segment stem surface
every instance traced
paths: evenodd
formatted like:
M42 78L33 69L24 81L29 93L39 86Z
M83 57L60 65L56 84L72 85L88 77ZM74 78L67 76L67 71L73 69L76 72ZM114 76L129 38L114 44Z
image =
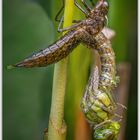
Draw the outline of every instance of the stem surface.
M64 106L65 90L66 86L67 72L67 66L68 58L65 59L61 61L56 64L55 65L54 73L53 84L52 99L50 115L49 123L48 136L48 140L65 140L66 136L66 125L63 119L64 113ZM67 27L71 25L72 23L73 12L74 4L73 0L66 0L65 2L64 19L64 23L63 27Z

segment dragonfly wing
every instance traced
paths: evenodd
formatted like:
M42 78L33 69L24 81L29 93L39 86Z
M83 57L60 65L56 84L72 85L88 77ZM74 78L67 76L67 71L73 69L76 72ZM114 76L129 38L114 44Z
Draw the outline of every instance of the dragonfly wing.
M116 35L115 31L109 28L105 27L104 27L102 31L102 32L106 37L107 38L110 40Z
M94 67L96 68L94 68L89 80L89 84L92 88L92 90L96 91L98 89L99 79L99 71L97 66Z

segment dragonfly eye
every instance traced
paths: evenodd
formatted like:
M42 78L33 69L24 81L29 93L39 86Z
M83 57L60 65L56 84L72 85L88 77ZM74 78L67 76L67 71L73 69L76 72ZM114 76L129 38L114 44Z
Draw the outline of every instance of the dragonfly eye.
M95 9L97 9L95 10L98 14L104 16L107 15L108 12L109 6L108 2L104 0L99 0L96 6ZM97 11L96 10L97 10Z
M106 1L104 1L103 4L104 7L108 8L109 6L108 2Z

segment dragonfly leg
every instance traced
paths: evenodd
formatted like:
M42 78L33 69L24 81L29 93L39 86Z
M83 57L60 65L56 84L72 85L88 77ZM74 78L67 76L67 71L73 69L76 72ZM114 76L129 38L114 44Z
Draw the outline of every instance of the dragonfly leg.
M61 8L58 12L55 18L56 21L60 21L58 18L58 17L64 8L64 0L62 0L62 4L63 3ZM87 16L88 16L88 13L80 6L76 0L74 0L75 5ZM81 1L85 7L88 11L89 13L91 10L91 9L84 0L81 0ZM94 4L92 0L89 1L92 3L93 7L94 5Z
M124 117L120 115L116 113L115 112L114 116L119 118L122 119Z
M58 32L60 32L64 29L61 29L62 21L63 23L64 16L62 16L60 20L60 22L58 26Z
M58 18L62 11L63 11L64 7L64 0L62 0L62 6L58 12L55 17L55 21L61 22L60 21L60 19Z
M111 120L106 120L94 126L94 130L102 126L107 123L111 123L113 121Z
M127 107L122 104L117 102L116 104L126 110L127 110Z
M83 20L73 20L72 23L78 23L82 21Z
M75 24L71 26L65 28L61 28L62 23L64 18L64 16L62 16L62 17L59 24L58 28L58 32L62 32L74 29L75 28L82 24L82 22Z
M89 7L85 1L86 0L81 0L81 1L89 13L90 11L91 13L91 8Z
M74 0L74 4L87 16L88 16L87 10L86 12L81 6L80 6L76 0Z
M55 21L60 22L62 17L60 19L58 18L62 11L63 11L64 7L64 0L62 0L62 4L63 2L62 6L58 12L55 17ZM76 23L78 23L82 21L83 20L74 20L71 22ZM62 22L64 21L63 19Z
M72 23L78 23L82 21L83 20L73 20ZM61 20L62 19L58 19L58 16L56 20L55 18L55 21L60 22ZM61 21L64 22L64 20ZM61 16L61 18L62 18L62 17Z
M95 4L93 1L93 0L90 0L91 3L94 8Z

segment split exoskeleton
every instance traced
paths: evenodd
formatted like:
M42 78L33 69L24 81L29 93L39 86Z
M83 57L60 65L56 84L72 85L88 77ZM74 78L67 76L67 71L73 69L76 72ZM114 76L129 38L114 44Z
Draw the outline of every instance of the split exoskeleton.
M96 65L92 73L81 103L81 107L84 113L86 118L91 125L94 131L94 138L100 140L100 139L105 140L109 138L111 140L116 140L120 129L120 123L122 116L116 113L116 110L119 105L125 108L124 106L118 103L113 99L112 94L112 89L116 86L118 82L118 78L116 75L116 70L115 55L110 42L109 37L104 34L104 30L107 22L107 17L109 6L106 0L99 0L92 10L84 0L80 0L85 8L85 10L80 6L76 0L74 0L75 5L85 14L86 19L78 21L76 20L73 21L75 24L67 28L61 29L61 25L63 21L63 17L59 20L58 20L58 16L64 7L61 8L56 17L56 21L61 21L58 27L59 32L67 31L67 33L58 40L48 47L39 51L28 57L22 61L12 66L15 67L24 67L28 68L37 67L44 67L50 64L55 63L59 61L69 55L71 51L81 43L85 44L88 48L95 49L99 53L101 64L101 69L99 73L99 69ZM119 118L116 120L113 118ZM94 5L92 1L92 5Z

